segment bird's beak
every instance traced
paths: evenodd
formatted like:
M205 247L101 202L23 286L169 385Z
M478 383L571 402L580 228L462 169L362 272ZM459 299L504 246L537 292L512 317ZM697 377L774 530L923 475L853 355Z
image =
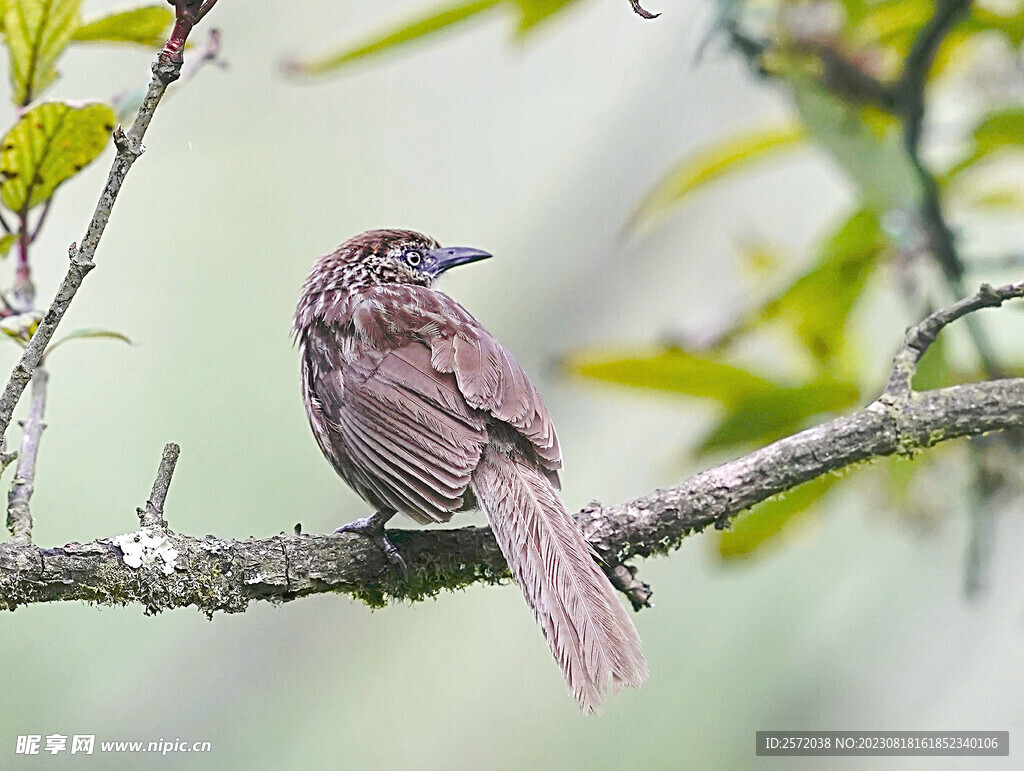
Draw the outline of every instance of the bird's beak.
M432 276L436 276L454 267L489 258L491 254L485 251L470 247L443 247L431 250L427 254L429 258L425 267Z

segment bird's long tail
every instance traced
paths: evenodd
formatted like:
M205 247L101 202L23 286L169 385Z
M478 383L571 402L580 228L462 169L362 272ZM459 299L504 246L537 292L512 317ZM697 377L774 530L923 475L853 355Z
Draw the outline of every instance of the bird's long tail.
M472 489L488 520L512 573L532 609L571 692L584 713L596 712L607 691L617 692L623 685L639 688L648 673L638 633L611 584L594 559L594 553L545 474L522 456L517 450L490 443L472 477Z

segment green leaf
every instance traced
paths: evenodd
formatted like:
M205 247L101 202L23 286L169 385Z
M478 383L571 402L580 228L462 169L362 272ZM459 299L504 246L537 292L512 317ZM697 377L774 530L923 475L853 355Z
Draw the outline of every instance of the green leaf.
M16 243L18 238L17 234L12 233L8 233L0 237L0 258L6 257L12 246Z
M721 533L717 541L717 548L720 558L730 560L748 557L782 534L795 532L797 522L802 519L823 499L839 480L837 476L825 475L757 505L734 521L729 529Z
M174 20L174 14L167 4L146 6L109 14L84 23L75 30L71 38L75 42L100 42L131 43L149 47L157 47L162 46L168 35L170 27Z
M476 15L502 4L503 0L471 0L447 6L412 21L396 29L319 57L303 60L294 60L288 63L288 71L302 75L320 75L332 72L348 64L421 39L463 22Z
M514 4L518 6L520 11L520 17L518 33L521 37L533 31L536 27L578 0L513 0Z
M10 58L10 77L12 85L12 99L16 105L27 105L56 79L57 73L54 64L70 39L79 22L80 0L9 0L3 4L4 14L5 38Z
M111 339L120 341L130 345L134 345L133 341L128 337L122 333L115 331L97 328L83 328L72 332L49 345L46 352L47 356L60 346L70 341L80 339Z
M567 371L591 379L640 388L714 399L726 405L741 403L752 395L774 387L770 381L710 356L697 356L675 348L663 351L618 353L583 352L572 356L564 363Z
M59 102L47 102L39 105L25 113L0 141L0 200L12 211L23 212L49 199L57 187L92 161L104 149L114 125L115 115L109 106L96 103L78 107Z
M850 180L859 187L864 201L868 206L880 212L896 209L915 210L922 198L919 177L903 146L901 133L895 129L880 137L876 135L866 121L864 108L851 105L828 92L806 74L796 72L790 76L796 107L815 143L828 152Z
M855 304L865 289L868 279L877 265L886 243L877 215L870 211L862 210L850 217L823 243L817 264L760 308L746 324L748 328L756 323L779 320L791 329L814 360L822 367L832 368L842 363L842 355L846 347L846 323Z
M948 363L945 338L944 334L939 334L934 341L925 352L917 367L913 380L913 385L916 391L925 391L941 388L950 384L950 368Z
M968 154L955 165L945 176L945 180L952 180L965 170L980 161L1000 151L1011 149L1024 150L1024 108L1013 108L990 112L982 118L973 131L973 146Z
M631 224L635 227L659 218L688 195L709 183L737 171L741 171L782 151L788 150L803 143L807 135L800 126L784 126L730 138L707 149L695 156L686 158L666 175L644 199L631 217Z
M840 411L858 402L860 398L859 388L855 382L834 379L826 376L810 383L797 386L772 385L734 405L703 439L696 451L699 456L734 448L766 444L805 428L811 418L823 413Z

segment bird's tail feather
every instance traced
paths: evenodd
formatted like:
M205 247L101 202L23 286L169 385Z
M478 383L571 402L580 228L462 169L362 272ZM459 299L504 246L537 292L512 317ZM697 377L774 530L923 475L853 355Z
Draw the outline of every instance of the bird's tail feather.
M572 694L584 713L596 712L607 691L617 692L624 685L639 687L648 674L639 636L610 582L595 561L593 552L550 482L540 470L513 451L508 452L492 443L484 450L484 457L473 475L472 488L513 574L534 614Z

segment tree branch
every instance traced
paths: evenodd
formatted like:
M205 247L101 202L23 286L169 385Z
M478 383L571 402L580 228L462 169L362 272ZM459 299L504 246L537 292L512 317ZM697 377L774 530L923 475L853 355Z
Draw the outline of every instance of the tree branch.
M162 526L162 506L177 453L174 445L167 446L147 511L155 511L137 532L52 549L11 541L0 546L0 610L38 602L77 600L113 605L142 604L149 613L192 605L206 613L243 611L253 600L285 601L316 593L343 592L377 606L391 599L417 600L478 582L497 583L509 578L504 559L488 528L424 531L388 531L409 567L406 578L392 567L375 544L357 534L287 535L241 541L174 534ZM943 327L972 312L1024 294L1024 281L995 289L984 285L974 297L935 313L908 331L896 358L890 383L879 399L863 409L786 438L740 458L695 475L681 485L614 506L591 505L577 514L577 522L619 587L638 608L646 604L651 592L625 563L634 558L665 554L678 547L684 538L711 525L724 529L738 513L775 495L851 465L895 454L908 456L943 441L1024 426L1024 379L998 380L917 393L908 388L920 357Z
M70 263L68 271L47 311L13 371L0 397L0 435L4 434L10 423L15 407L41 361L46 348L86 275L94 266L94 256L127 173L143 151L142 140L167 87L179 77L182 64L182 48L192 27L212 6L215 0L209 0L204 4L180 0L174 3L177 14L176 23L166 45L158 54L152 66L152 78L146 95L129 130L115 129L113 138L117 153L80 247L74 244L69 248Z
M7 526L12 535L12 542L27 542L31 541L32 518L29 505L34 491L36 463L41 435L46 426L43 421L46 402L48 375L44 367L38 367L34 374L31 401L27 417L23 424L22 438L18 456L18 462L8 498Z

